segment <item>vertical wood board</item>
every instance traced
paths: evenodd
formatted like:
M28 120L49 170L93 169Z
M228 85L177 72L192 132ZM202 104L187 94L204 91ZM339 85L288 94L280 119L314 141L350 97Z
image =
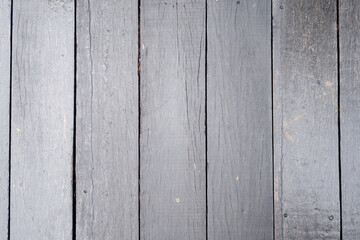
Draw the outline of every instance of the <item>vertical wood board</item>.
M140 185L141 193L140 219L141 225L140 229L141 239L205 239L206 235L205 144L205 0L190 1L184 0L171 1L159 0L141 0L141 7L141 102L141 137L140 141L141 151L141 181Z
M77 77L76 132L76 238L81 239L138 239L138 94L138 1L112 0L97 1L91 0L78 0L77 5Z
M358 47L360 44L360 28L358 24L360 17L360 2L351 0L341 0L339 9L340 65L340 104L341 148L342 206L342 215L343 237L344 240L360 239L360 220L359 216L360 212L360 161L360 150L359 146L360 138L360 129L359 125L360 119L360 83L359 79L360 73L360 67L359 63L360 57L360 51Z
M272 239L273 233L272 147L271 88L271 1L262 1L208 0L208 59L207 74L208 88L208 109L207 114L208 130L208 239Z
M322 1L300 0L292 1L277 0L273 2L273 59L274 123L275 201L275 231L276 239L340 239L340 218L338 148L338 117L337 48L336 1L320 0Z
M12 239L71 239L72 233L72 179L74 84L74 1L69 0L61 1L43 1L31 0L25 1L13 0L13 9L12 93L11 150L11 217L10 227Z
M6 239L8 234L8 226L9 188L9 116L10 92L10 58L11 46L10 42L11 26L11 0L0 0L0 113L0 167L1 165L0 172L0 239Z

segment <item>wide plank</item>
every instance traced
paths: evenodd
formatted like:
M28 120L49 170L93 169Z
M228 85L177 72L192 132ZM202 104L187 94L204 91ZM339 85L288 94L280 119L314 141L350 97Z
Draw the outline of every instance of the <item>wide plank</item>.
M11 220L10 227L11 239L72 239L72 178L73 144L74 81L74 1L69 0L63 1L13 0L13 9L12 93L11 148Z
M77 60L76 119L76 239L138 239L138 94L138 1L112 0L77 0L77 31L76 35L77 47Z
M337 24L336 1L321 0L317 1L309 0L273 0L273 53L274 125L274 180L275 193L275 231L276 239L340 239L340 234L339 163L338 134L338 126L337 35Z
M141 124L140 153L141 159L140 204L141 239L205 239L206 235L205 144L205 0L141 0L141 34L141 72L140 77L141 89Z
M208 58L207 74L208 90L207 96L208 106L207 116L208 130L208 239L272 239L273 235L272 147L271 76L271 2L260 0L209 0L208 5L208 50L207 54Z
M0 179L0 239L6 239L8 234L8 212L9 204L8 200L9 194L9 115L10 93L10 57L11 47L10 43L11 25L11 0L0 0L0 114Z

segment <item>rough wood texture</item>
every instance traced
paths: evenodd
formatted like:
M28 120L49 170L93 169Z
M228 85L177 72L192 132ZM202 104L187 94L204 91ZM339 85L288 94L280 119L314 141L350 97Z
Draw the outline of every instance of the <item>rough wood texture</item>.
M359 146L360 138L360 83L359 79L360 75L360 67L359 63L360 57L360 51L358 47L360 44L360 27L358 23L360 19L360 2L355 0L341 0L339 9L340 53L340 92L341 148L342 192L342 214L343 240L355 240L360 239L360 179L359 175L360 169L360 150Z
M141 0L141 155L141 239L205 239L206 231L205 148L205 24L205 0L190 1L186 0Z
M13 15L13 56L12 65L13 73L12 86L11 173L11 239L71 239L72 233L72 176L74 81L74 2L69 0L61 1L47 1L29 0L27 1L13 1L14 6Z
M337 61L336 6L336 1L320 0L321 1L303 0L286 1L282 0L274 0L273 5L274 24L273 29L274 38L273 40L274 108L275 198L275 207L276 239L339 239L340 220L338 150L338 140Z
M76 153L76 235L78 239L138 239L138 77L137 73L138 69L138 9L137 0L126 1L110 0L99 1L93 0L78 0L77 5L77 88Z
M0 114L0 179L0 239L6 239L8 232L8 210L9 170L9 116L10 84L10 36L11 28L10 24L11 16L11 0L0 0Z
M208 137L208 223L209 239L272 239L273 234L272 181L272 150L271 97L271 2L262 0L246 1L224 0L220 1L210 0L208 4Z

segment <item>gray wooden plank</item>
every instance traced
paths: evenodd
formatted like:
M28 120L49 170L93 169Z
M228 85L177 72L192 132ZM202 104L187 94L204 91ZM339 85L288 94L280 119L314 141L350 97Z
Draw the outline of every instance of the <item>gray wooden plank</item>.
M209 239L272 239L273 231L272 148L271 85L271 2L259 0L246 1L222 0L209 0L208 5L208 79L208 113L207 117L208 125L208 233Z
M273 70L274 78L273 82L274 96L274 143L275 231L276 239L340 239L339 172L338 161L338 101L337 64L336 1L320 0L321 1L303 0L286 1L282 0L273 0Z
M12 86L12 123L11 136L12 140L11 151L11 239L71 239L72 233L72 176L74 81L74 0L56 1L52 0L46 1L31 0L25 1L13 0L13 54L12 67L13 71Z
M206 235L205 138L205 0L141 0L141 7L141 135L140 144L141 154L141 180L140 184L141 194L140 216L141 226L140 234L142 239L205 239Z
M340 0L339 15L340 73L340 103L341 151L342 211L343 240L360 239L360 174L359 176L360 165L359 161L360 155L360 150L359 146L360 138L360 128L359 124L360 118L360 83L359 79L360 73L359 63L360 57L360 52L358 48L360 44L360 27L358 24L360 17L360 2L353 0Z
M138 0L125 1L109 0L100 1L92 0L78 0L77 5L77 95L76 138L76 238L81 239L138 239L138 74Z
M0 3L0 113L0 167L0 235L0 239L6 239L8 234L8 210L9 170L9 112L10 90L10 53L11 15L11 0L1 0Z

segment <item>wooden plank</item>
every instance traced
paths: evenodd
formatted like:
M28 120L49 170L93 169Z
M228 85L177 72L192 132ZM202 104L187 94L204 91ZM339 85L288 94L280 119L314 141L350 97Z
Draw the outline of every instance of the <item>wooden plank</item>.
M338 137L337 64L336 1L320 0L321 1L303 0L286 1L282 0L273 0L273 30L274 118L275 206L275 231L276 239L340 239L339 174L338 159Z
M205 142L205 0L141 0L141 141L141 181L140 185L141 193L140 219L141 223L141 239L205 239L206 235Z
M359 124L360 118L360 80L359 82L360 71L359 67L360 53L358 47L360 44L360 26L357 24L360 18L360 2L353 0L341 0L339 10L339 22L340 66L340 102L341 150L342 210L343 240L360 239L360 218L358 217L360 213L360 178L359 174L360 166L359 160L360 156L360 150L359 146L360 138L360 128Z
M9 112L10 90L10 52L11 16L11 0L0 0L0 113L0 164L1 168L0 169L0 239L6 239L8 234L8 217L9 177Z
M138 74L138 0L125 1L111 0L98 1L94 0L79 0L77 4L77 117L76 124L76 238L81 239L138 239Z
M259 0L247 1L224 0L218 1L208 1L208 99L208 223L209 239L272 239L273 233L272 164L271 83L271 2Z
M72 163L73 141L74 71L74 1L45 1L31 0L25 1L13 0L13 33L12 88L11 173L11 223L10 230L12 239L71 239L72 233Z

